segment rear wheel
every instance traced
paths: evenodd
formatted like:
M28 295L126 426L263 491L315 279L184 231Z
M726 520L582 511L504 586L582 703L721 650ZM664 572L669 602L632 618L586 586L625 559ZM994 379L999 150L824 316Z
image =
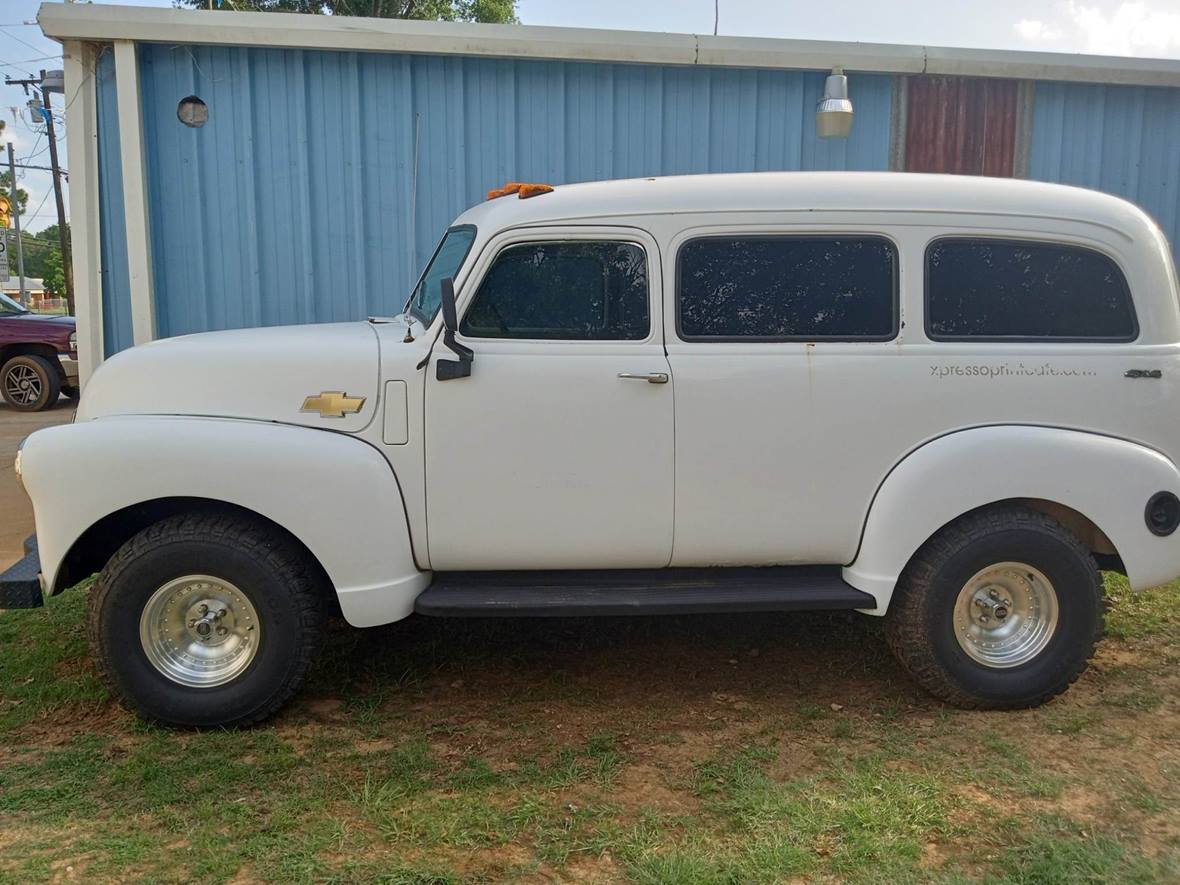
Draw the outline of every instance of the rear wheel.
M123 545L103 570L91 593L88 629L97 665L114 693L141 716L164 724L183 727L245 726L262 720L282 707L301 685L319 642L323 621L323 592L304 553L268 527L243 518L209 514L176 516L148 528Z
M38 411L56 402L60 392L60 380L57 369L44 357L34 354L23 354L10 358L0 369L0 393L11 407L20 411Z
M1104 607L1101 578L1092 555L1067 529L1040 511L1007 504L970 514L944 528L915 555L903 574L886 618L886 635L892 650L917 681L933 694L958 706L973 708L1020 708L1038 705L1061 693L1083 673L1101 635Z

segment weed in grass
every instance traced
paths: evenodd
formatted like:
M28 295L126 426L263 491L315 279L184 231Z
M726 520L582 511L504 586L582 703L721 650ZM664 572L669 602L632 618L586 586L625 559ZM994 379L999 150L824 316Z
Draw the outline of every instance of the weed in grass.
M1103 703L1114 707L1141 712L1153 712L1161 707L1165 699L1162 693L1153 690L1132 691L1103 695Z
M1045 770L1043 765L1033 763L1021 748L1008 739L993 731L987 731L980 735L981 747L967 750L973 761L969 769L971 781L984 790L992 790L998 787L1010 792L1033 798L1053 799L1062 796L1065 784L1064 779Z
M95 708L109 697L90 665L84 626L84 614L89 581L53 599L43 608L20 611L0 611L0 719L0 733L14 729L69 705Z
M1076 885L1080 883L1118 883L1122 885L1135 885L1173 881L1180 877L1180 868L1173 859L1155 860L1144 855L1134 848L1110 836L1097 834L1081 829L1068 820L1038 819L1039 828L1024 838L1003 855L999 864L1004 882L1016 885Z
M1105 587L1108 606L1105 628L1107 636L1125 640L1146 637L1168 632L1174 633L1180 626L1180 593L1175 592L1175 583L1145 591L1131 592L1126 577L1108 572L1105 577Z
M1054 734L1067 735L1077 735L1091 731L1101 722L1102 716L1098 711L1091 709L1072 709L1052 707L1045 712L1043 721L1047 731Z

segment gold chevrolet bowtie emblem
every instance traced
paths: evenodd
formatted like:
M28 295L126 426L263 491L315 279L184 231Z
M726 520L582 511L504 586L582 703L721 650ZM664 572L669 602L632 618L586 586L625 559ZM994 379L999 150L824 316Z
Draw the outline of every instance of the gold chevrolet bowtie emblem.
M343 418L346 414L359 413L365 401L365 397L349 397L346 393L339 391L323 391L318 395L308 396L304 401L300 412L318 412L322 418Z

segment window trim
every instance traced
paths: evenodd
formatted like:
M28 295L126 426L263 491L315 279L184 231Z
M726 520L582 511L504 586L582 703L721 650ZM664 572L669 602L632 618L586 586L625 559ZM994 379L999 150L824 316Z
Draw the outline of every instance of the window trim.
M766 232L747 234L735 232L705 234L685 239L678 245L675 257L674 276L675 327L678 340L688 343L706 342L723 343L889 342L897 339L901 330L900 311L900 261L901 251L897 242L892 237L880 232L867 233L845 232L786 233ZM688 335L684 332L682 321L682 253L686 246L702 241L735 239L752 240L876 240L888 244L893 254L891 318L891 331L882 335L739 336Z
M587 243L608 243L634 246L642 252L645 264L645 281L648 322L646 333L642 338L556 338L480 337L457 330L456 334L462 339L474 342L597 345L638 345L651 342L656 332L655 316L660 302L653 303L653 267L651 254L645 243L631 236L589 235L585 236L547 236L513 239L499 245L491 256L474 286L469 300L464 304L459 321L460 330L468 313L475 305L483 284L502 254L511 249L542 244Z
M1135 302L1125 270L1115 257L1094 246L1056 239L1041 239L1003 235L980 234L975 236L952 235L935 237L928 241L923 251L923 328L927 339L933 342L972 343L1038 343L1061 344L1094 343L1102 344L1117 343L1129 343L1137 341L1141 333ZM985 335L950 335L934 332L932 328L930 271L930 252L936 245L944 243L978 243L982 241L1018 246L1023 245L1048 246L1092 253L1108 261L1118 272L1126 302L1130 308L1132 332L1129 336L1105 336Z
M478 227L473 224L450 225L443 233L411 289L402 311L426 327L431 326L441 313L441 309L436 309L434 315L427 320L413 310L413 302L415 294L420 286L447 238L453 232L470 230L473 235L456 270L456 274L462 269L470 257L472 249L478 237Z

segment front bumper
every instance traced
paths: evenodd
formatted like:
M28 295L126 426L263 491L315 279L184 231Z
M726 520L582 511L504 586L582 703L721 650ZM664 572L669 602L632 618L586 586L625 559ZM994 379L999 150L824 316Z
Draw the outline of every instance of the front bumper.
M32 535L24 542L25 556L19 561L0 574L0 609L34 608L43 605L43 597L41 585L39 557L36 536Z
M76 386L79 375L79 363L77 358L63 353L59 353L59 362L66 379Z

